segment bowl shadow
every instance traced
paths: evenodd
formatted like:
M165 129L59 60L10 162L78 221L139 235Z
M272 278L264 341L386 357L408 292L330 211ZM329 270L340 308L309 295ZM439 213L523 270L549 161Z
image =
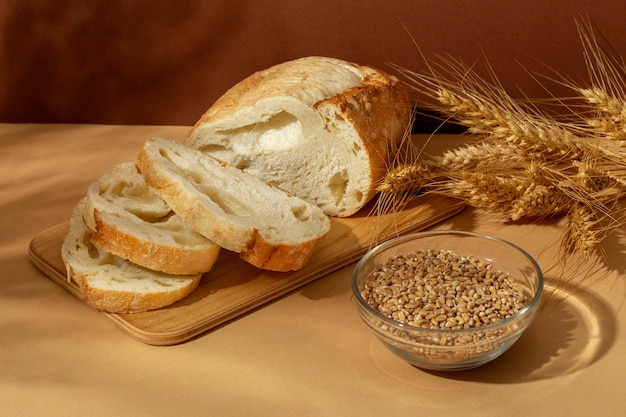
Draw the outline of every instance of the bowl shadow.
M454 372L423 371L450 379L488 383L517 383L548 379L573 373L589 366L605 355L615 341L616 328L614 313L604 301L586 289L566 283L547 280L545 288L546 296L536 319L511 348L493 361L480 367L471 370Z

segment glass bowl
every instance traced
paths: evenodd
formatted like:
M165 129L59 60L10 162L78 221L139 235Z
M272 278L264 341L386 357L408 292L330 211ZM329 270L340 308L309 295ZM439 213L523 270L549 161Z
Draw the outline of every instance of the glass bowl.
M357 264L353 274L352 285L356 306L361 318L387 348L416 367L441 371L463 370L478 367L498 357L513 345L534 319L538 311L544 283L541 269L530 255L515 245L499 238L466 231L428 231L397 237L379 245L365 254ZM410 259L409 255L418 253L417 257Z

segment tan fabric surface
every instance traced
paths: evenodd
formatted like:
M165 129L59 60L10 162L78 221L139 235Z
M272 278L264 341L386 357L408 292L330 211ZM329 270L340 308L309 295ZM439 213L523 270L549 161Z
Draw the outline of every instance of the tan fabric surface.
M626 416L626 403L621 396L626 375L626 319L624 315L626 261L622 254L626 239L619 235L606 242L610 271L597 271L581 285L566 286L567 298L556 292L546 304L540 317L512 349L494 362L476 370L457 373L431 373L411 367L385 350L360 321L354 308L349 285L351 268L346 268L197 339L179 346L155 347L137 342L41 274L28 262L27 249L33 235L66 219L89 183L121 161L134 158L142 142L152 134L180 139L188 132L186 127L74 125L4 125L0 125L0 283L0 415L45 416L123 415L128 416L289 416L558 416ZM496 234L520 245L536 256L545 269L556 249L553 244L560 231L558 223L505 225L478 211L469 209L436 227L445 229L461 228Z

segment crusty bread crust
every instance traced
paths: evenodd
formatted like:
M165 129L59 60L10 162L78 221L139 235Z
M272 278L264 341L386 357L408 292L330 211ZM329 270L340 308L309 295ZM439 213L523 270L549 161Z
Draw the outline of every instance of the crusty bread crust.
M130 233L119 226L119 217L95 210L94 216L96 223L96 231L92 237L92 243L112 254L131 261L146 268L177 275L186 275L209 272L219 256L220 246L205 239L206 244L194 245L179 245L175 246ZM182 219L177 216L168 218L165 222L172 222L183 223ZM170 232L163 229L164 234Z
M359 66L348 62L336 59L323 57L308 57L286 62L257 72L242 80L233 86L210 107L196 123L195 128L216 120L233 120L243 116L236 113L242 109L246 112L251 111L245 116L263 121L263 115L253 114L253 108L257 103L279 97L288 97L293 98L295 106L301 105L302 109L306 110L320 101L342 93L348 87L355 87L360 85L363 75Z
M276 271L283 271L296 270L302 268L310 258L318 241L322 238L320 237L301 242L298 245L269 243L264 239L259 237L258 231L255 231L248 244L246 249L240 252L240 258L249 263L261 269Z
M111 313L126 314L139 313L163 308L169 306L191 294L198 286L202 276L200 274L193 276L172 276L170 279L162 281L164 287L171 286L167 291L157 292L147 292L127 291L123 290L121 285L119 288L104 289L96 285L95 282L87 277L81 278L81 291L84 302L88 305L98 310ZM171 284L174 280L185 281L185 284L175 287Z
M230 89L207 110L191 130L186 141L187 145L201 150L264 179L320 207L330 216L349 216L360 210L376 194L376 188L401 141L410 130L411 108L407 93L399 80L372 68L326 57L307 57L283 63L251 75ZM271 146L264 148L259 144L263 139L255 135L264 124L272 131ZM280 128L287 124L290 119L293 127L282 132L271 124L275 122L281 124Z
M316 103L314 107L323 114L337 112L350 122L368 155L367 164L369 170L368 185L360 203L342 212L334 212L333 215L344 217L354 214L375 196L377 187L384 176L396 150L400 147L402 142L410 132L411 109L406 92L398 80L365 66L359 66L360 70L365 74L361 86L348 89L339 94ZM326 111L325 107L330 107L330 111Z
M244 260L259 268L280 271L296 270L302 268L309 259L316 244L330 229L330 221L320 208L273 186L257 178L199 151L173 141L161 138L153 138L145 142L137 160L137 164L146 181L189 225L212 241L229 250L239 253Z
M66 268L68 279L73 281L79 286L83 300L89 305L99 310L114 313L137 313L161 308L172 304L188 295L196 289L201 279L201 274L181 276L152 271L113 255L91 244L92 231L88 228L84 220L85 197L74 208L69 224L69 231L62 245L61 255Z

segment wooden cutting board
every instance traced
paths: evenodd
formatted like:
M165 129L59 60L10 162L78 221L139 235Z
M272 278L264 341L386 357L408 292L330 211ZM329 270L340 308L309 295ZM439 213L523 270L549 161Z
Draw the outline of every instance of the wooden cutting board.
M376 244L398 235L425 229L461 211L464 206L456 200L431 195L418 197L400 211L377 216L371 214L371 205L350 218L331 218L331 231L318 244L312 257L303 269L293 272L283 273L259 270L239 259L237 254L223 250L212 270L204 275L198 288L186 298L170 306L158 310L132 314L102 313L128 334L140 341L152 345L170 345L182 343L253 310L281 296L355 261ZM29 249L29 256L32 263L47 276L77 297L82 300L80 288L66 279L66 272L61 256L61 247L68 229L68 222L43 231L32 239Z

